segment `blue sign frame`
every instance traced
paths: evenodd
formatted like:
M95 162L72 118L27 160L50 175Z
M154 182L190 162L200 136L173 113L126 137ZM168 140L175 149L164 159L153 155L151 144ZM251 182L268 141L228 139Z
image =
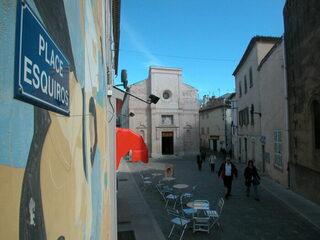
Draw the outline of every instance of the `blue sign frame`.
M18 0L17 8L16 27L15 64L14 97L15 98L32 104L64 115L69 116L70 112L70 102L69 79L70 65L68 61L61 51L57 46L48 33L45 28L27 3Z

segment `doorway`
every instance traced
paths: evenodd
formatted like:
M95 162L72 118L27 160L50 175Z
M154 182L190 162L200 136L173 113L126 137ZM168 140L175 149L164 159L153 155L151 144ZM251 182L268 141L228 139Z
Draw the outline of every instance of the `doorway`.
M217 140L215 139L209 139L209 142L210 150L214 152L217 152Z
M162 132L162 154L165 155L172 155L174 153L173 150L173 132Z

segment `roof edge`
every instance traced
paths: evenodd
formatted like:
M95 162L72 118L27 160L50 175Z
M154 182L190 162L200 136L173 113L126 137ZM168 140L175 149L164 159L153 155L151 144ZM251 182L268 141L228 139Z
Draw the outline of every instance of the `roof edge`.
M260 70L264 64L276 49L281 43L283 41L283 37L281 37L273 46L268 52L265 56L261 61L257 68L258 71L260 71Z
M256 36L252 38L249 43L239 63L234 71L232 75L235 76L238 72L239 70L246 60L250 52L254 46L256 42L275 42L279 41L280 37L266 36Z

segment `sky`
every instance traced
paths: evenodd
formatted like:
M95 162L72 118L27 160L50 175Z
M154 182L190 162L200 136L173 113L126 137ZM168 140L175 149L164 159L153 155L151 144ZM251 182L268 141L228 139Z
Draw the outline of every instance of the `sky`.
M182 81L198 90L199 98L205 95L218 97L226 93L235 92L233 73L250 41L255 36L273 36L280 37L284 32L283 19L283 8L286 0L121 0L120 42L118 74L116 78L116 84L120 84L121 69L127 69L129 85L147 79L150 66L182 68Z

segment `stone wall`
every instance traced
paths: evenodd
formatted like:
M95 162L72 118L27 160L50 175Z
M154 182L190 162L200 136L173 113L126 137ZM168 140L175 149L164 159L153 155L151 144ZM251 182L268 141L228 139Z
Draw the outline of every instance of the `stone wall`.
M289 121L290 155L289 169L290 179L290 187L315 202L320 203L320 192L314 189L319 189L320 169L320 150L315 148L312 103L316 100L320 103L320 76L319 72L320 66L320 60L319 56L320 48L320 20L319 15L320 5L320 1L316 0L303 1L299 0L288 0L285 6L284 13L286 56L288 89Z

